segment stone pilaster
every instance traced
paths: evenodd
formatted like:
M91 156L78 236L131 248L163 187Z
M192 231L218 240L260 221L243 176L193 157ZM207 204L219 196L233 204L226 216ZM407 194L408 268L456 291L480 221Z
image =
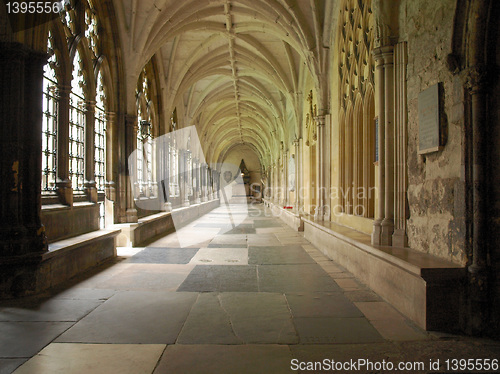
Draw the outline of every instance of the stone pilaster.
M372 235L372 244L377 245L391 245L394 226L393 217L394 191L393 170L394 172L393 159L393 142L391 138L393 134L393 109L392 105L393 99L393 81L392 72L393 46L386 46L378 48L373 51L376 63L375 88L376 113L379 125L378 132L378 153L379 157L378 176L379 185L378 192L378 204L377 215L374 225Z
M95 176L95 157L94 153L95 141L95 131L94 127L95 123L95 101L88 101L86 104L86 117L85 140L85 174L84 189L88 199L90 202L97 203L98 197Z
M60 86L58 92L59 99L58 120L57 143L57 169L56 190L61 204L72 206L73 202L73 193L72 184L69 175L69 105L70 107L69 96L71 90L71 86Z
M382 57L384 60L384 70L385 88L384 92L385 128L385 217L381 224L382 229L381 234L381 245L392 245L392 237L394 230L394 76L393 53L393 46L388 47L383 47L384 51Z
M43 66L46 61L46 55L29 49L17 43L0 43L0 85L6 89L0 90L0 142L3 153L0 164L0 176L2 180L0 187L0 219L2 223L0 230L0 293L12 291L5 289L10 287L21 289L29 288L31 284L20 284L31 281L32 274L22 272L22 266L28 266L27 256L32 257L47 251L47 242L43 226L40 221L41 205L41 182L42 112L41 107L42 93ZM15 276L16 284L12 282L11 276ZM15 259L21 259L18 264Z
M301 210L300 197L301 190L300 165L301 160L300 155L301 150L300 147L300 141L298 138L294 140L295 162L295 194L294 209L295 213L299 214Z
M125 119L126 141L126 156L128 170L124 171L128 178L128 183L126 189L126 223L134 223L138 221L137 210L135 206L133 186L131 182L131 176L137 178L136 161L131 165L128 164L130 157L137 148L137 135L138 127L136 115L126 115ZM130 170L132 168L132 176Z
M316 209L314 218L318 220L325 220L325 214L329 215L325 208L326 207L325 180L325 134L325 116L321 115L316 118L317 128L317 146L316 179L317 201L318 205Z

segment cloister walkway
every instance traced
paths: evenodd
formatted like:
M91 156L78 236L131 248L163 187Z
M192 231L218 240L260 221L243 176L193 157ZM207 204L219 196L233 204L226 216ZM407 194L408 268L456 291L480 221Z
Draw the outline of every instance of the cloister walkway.
M455 358L499 358L500 343L422 331L353 277L350 273L324 256L304 238L302 233L294 231L260 205L233 205L218 208L189 225L142 248L119 248L117 260L42 297L0 302L0 373L41 373L290 373L305 369L308 362L350 362L359 358L375 364L385 362L410 364L422 362L425 370L410 370L406 372L430 372L430 360L440 360L441 370L445 370L445 360ZM339 372L390 372L361 366ZM184 237L194 240L198 237L205 238L203 242L183 248Z

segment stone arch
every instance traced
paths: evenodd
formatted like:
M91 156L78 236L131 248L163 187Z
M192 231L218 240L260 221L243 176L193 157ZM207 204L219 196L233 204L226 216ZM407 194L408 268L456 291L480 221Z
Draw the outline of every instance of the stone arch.
M338 30L337 34L336 47L339 53L338 62L339 81L338 90L338 96L340 112L344 114L339 122L340 126L340 138L339 142L340 162L339 175L341 190L341 203L344 213L366 217L374 217L366 198L366 188L370 184L373 166L373 159L370 155L370 147L374 147L371 141L367 143L366 137L369 133L367 117L367 102L373 102L374 68L374 61L372 55L374 40L374 19L370 1L344 0L339 6ZM353 205L359 208L354 210Z

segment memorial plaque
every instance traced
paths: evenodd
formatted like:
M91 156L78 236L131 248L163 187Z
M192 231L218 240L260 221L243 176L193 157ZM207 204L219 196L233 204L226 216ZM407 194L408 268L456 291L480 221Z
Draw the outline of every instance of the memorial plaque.
M418 101L419 138L419 154L424 154L438 151L440 148L440 124L439 101L439 85L437 84L423 91L419 94Z

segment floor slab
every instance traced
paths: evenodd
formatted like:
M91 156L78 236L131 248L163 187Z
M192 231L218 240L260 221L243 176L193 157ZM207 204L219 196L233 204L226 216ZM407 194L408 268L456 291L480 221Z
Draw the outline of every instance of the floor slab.
M201 292L258 292L258 287L256 266L246 265L239 266L225 265L197 265L188 276L178 289L178 291Z
M11 301L5 301L0 304L0 321L42 321L65 322L77 321L102 304L103 300L85 300L42 298L28 298L30 299Z
M56 373L73 374L91 373L94 374L106 374L115 373L126 374L151 373L159 360L162 353L166 349L166 345L137 344L85 344L55 343L49 345L38 354L23 365L16 372L16 374L52 374Z
M194 265L182 265L172 264L168 265L154 264L135 264L126 272L120 273L111 278L96 284L96 287L104 289L146 291L160 291L165 292L175 291L186 278L190 272L194 267Z
M302 264L300 265L259 265L258 269L259 291L264 292L331 292L340 290L332 278L322 270L320 266L316 264Z
M292 322L292 317L289 310L284 295L271 293L243 293L222 293L220 296L220 301L223 308L229 315L234 332L241 340L248 344L262 343L275 344L294 344L298 343L298 337Z
M251 264L265 265L290 264L315 264L315 262L304 250L300 245L289 245L287 246L250 246L248 250L249 262Z
M151 247L148 247L129 258L126 262L131 263L141 263L164 264L186 264L190 262L190 261L200 248L171 248Z
M290 362L292 357L288 346L282 345L264 344L266 345L174 345L168 346L154 374L174 373L195 374L256 374L269 373L278 374L293 373L290 368Z
M27 361L27 359L0 359L0 374L10 374L16 370L17 368Z
M329 317L346 318L363 317L363 313L345 296L340 292L335 292L323 293L315 292L313 293L288 293L285 295L294 318L307 317Z
M231 323L230 317L226 310L221 305L220 295L216 293L201 293L190 312L177 340L177 344L244 344L243 340L236 336Z
M190 264L193 265L248 265L248 248L201 248L193 258L191 259Z
M171 344L175 342L191 308L196 299L197 295L192 293L166 292L167 293L127 291L116 294L58 338L56 342L75 343L112 343L135 344Z
M318 318L294 318L294 323L300 338L300 343L305 344L324 344L335 343L339 344L354 343L369 343L384 342L383 338L373 326L364 318L331 318L322 317Z
M27 358L36 354L44 347L73 325L75 323L69 322L0 322L0 358Z

